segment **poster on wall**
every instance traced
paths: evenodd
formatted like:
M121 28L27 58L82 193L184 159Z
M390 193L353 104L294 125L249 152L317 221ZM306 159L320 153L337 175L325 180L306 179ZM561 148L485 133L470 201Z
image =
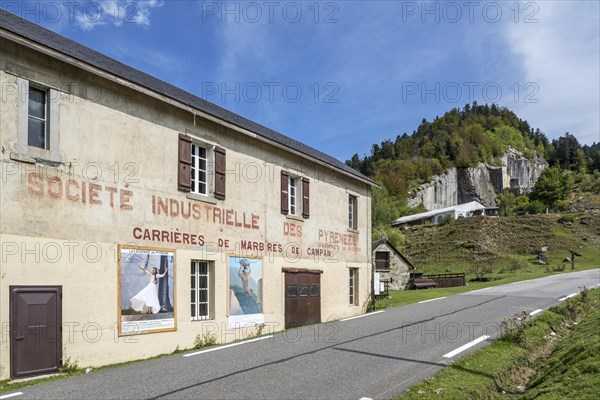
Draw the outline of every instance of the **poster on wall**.
M229 305L229 313L228 324L230 328L236 328L251 326L258 324L264 323L263 306L263 262L262 258L230 256L228 260L229 274L229 293L228 297Z
M119 335L126 335L170 331L176 330L175 285L174 251L165 249L133 246L119 246Z

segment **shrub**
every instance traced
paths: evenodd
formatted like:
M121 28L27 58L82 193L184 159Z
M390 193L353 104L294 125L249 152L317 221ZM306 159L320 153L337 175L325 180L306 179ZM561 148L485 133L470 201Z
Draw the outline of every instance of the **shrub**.
M216 336L215 336L211 334L204 334L202 335L198 334L195 339L194 342L194 349L199 349L210 346L216 344L217 340Z
M61 366L59 368L59 372L62 373L68 373L66 374L77 373L83 370L79 367L77 361L72 359L70 358L72 357L67 357L62 360Z
M528 204L526 210L527 210L529 214L540 214L544 212L545 212L546 207L545 206L542 202L538 200L534 200Z
M476 276L475 281L486 281L485 274L491 273L492 271L492 267L487 265L483 266L485 265L476 264L471 267L467 273L472 274Z
M523 347L527 346L526 345L526 339L525 330L531 317L527 311L524 311L510 318L505 318L501 323L502 336L501 336L503 340L511 342Z

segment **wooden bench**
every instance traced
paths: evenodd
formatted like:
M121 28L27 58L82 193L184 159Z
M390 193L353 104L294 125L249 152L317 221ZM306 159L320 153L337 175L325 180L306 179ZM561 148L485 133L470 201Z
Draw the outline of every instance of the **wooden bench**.
M431 279L414 279L414 285L415 289L422 289L433 288L437 287L437 283L435 280Z

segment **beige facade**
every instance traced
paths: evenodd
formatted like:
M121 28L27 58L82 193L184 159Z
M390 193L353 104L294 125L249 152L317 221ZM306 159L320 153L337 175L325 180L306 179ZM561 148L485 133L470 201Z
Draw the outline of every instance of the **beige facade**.
M23 37L16 41L14 34L5 31L0 41L0 82L2 89L0 120L1 170L2 174L0 236L3 257L0 267L0 312L2 332L0 347L0 379L10 378L10 286L62 286L62 354L82 366L95 366L140 359L191 347L198 334L212 332L220 343L254 335L256 326L233 328L228 325L230 298L228 256L262 257L262 311L265 327L262 333L285 329L285 268L321 270L321 318L323 322L361 314L370 292L371 271L370 212L370 182L293 149L262 139L257 135L159 94L95 67L69 58ZM175 253L173 274L176 330L127 336L119 335L119 246L130 245L165 249ZM216 200L210 191L206 197L178 191L178 138L181 132L210 151L217 147L226 149L226 200ZM44 88L49 95L50 150L29 147L22 139L23 107L27 106L28 85ZM310 182L310 217L281 214L281 170ZM209 261L211 274L209 320L192 321L190 266L193 260ZM349 303L349 267L358 272L356 302ZM348 196L356 196L356 229L349 229ZM212 176L210 157L208 174ZM216 185L209 180L209 189Z

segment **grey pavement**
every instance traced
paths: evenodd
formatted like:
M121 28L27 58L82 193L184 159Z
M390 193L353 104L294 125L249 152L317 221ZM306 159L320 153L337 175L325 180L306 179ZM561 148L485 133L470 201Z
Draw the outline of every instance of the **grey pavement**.
M562 274L475 291L436 300L399 307L353 319L320 324L277 333L270 338L185 357L180 354L122 366L22 389L23 394L13 399L80 399L84 398L137 399L358 399L362 398L385 399L393 397L462 356L484 345L498 335L500 321L521 312L549 308L585 286L591 288L600 286L600 269ZM443 356L483 335L490 336L471 348L452 357Z

